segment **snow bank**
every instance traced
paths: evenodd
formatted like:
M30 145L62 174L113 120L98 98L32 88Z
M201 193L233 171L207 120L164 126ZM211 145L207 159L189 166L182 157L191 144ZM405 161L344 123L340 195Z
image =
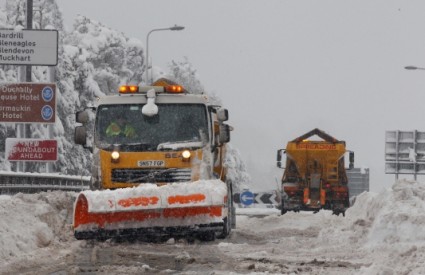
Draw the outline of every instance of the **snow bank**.
M31 194L18 194L14 196L0 195L0 266L5 262L13 258L19 258L38 249L54 245L60 242L68 241L72 237L70 229L73 203L75 199L75 194L71 192L67 193L63 192L47 192L49 193Z
M221 243L217 246L227 253L234 255L281 259L280 249L287 251L292 249L307 259L311 257L327 261L348 261L354 264L358 263L360 268L353 270L352 274L383 274L387 275L404 274L425 274L425 201L425 184L404 180L397 182L390 188L379 193L362 193L357 197L354 205L346 211L346 217L332 215L332 211L321 211L317 214L309 213L296 213L290 212L282 216L276 213L263 217L250 217L242 215L237 216L236 242L232 244L227 242ZM13 196L0 195L0 267L11 261L17 262L21 259L50 249L53 255L79 242L73 238L71 227L73 203L77 194L72 192L49 192L29 195L20 194ZM251 251L244 241L258 239L258 247ZM293 254L294 259L299 259L297 255ZM299 236L306 237L303 242Z
M347 214L358 228L361 227L364 234L364 244L363 248L369 252L372 263L369 268L362 268L359 274L425 274L425 230L422 229L425 227L425 184L412 181L402 180L396 182L391 189L386 190L378 194L364 193L358 197L353 207L347 211Z
M161 186L154 184L142 184L133 188L124 188L113 190L91 191L89 190L82 192L88 201L88 212L99 213L103 213L119 211L132 211L146 209L160 209L170 207L181 207L204 206L222 205L223 199L227 194L227 187L221 180L200 180L195 182L186 182L169 184ZM196 195L198 194L203 196L199 199L191 199L186 202L173 202L169 201L175 196ZM146 203L138 202L145 199ZM132 203L122 203L129 201Z

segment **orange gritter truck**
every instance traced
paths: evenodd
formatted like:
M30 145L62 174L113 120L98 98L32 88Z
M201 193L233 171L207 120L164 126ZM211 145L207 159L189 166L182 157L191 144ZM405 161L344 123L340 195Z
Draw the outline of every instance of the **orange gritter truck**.
M99 98L91 112L87 110L77 112L76 121L82 125L75 127L75 142L91 150L93 154L93 164L91 182L91 190L81 192L75 200L73 222L74 234L77 239L106 239L110 237L133 237L177 235L195 237L204 240L227 237L235 226L235 211L232 200L232 183L227 177L227 170L225 164L226 144L230 139L231 127L224 122L228 120L228 111L220 106L213 104L206 95L189 94L184 88L166 79L160 79L150 86L128 85L120 87L119 93ZM87 142L89 135L88 129L93 129L93 136L91 144Z
M334 214L341 214L345 215L345 211L349 206L349 195L348 182L344 160L346 152L349 152L349 169L354 168L354 152L346 150L345 141L338 140L317 128L287 143L286 149L280 149L277 153L277 166L283 169L282 162L282 157L286 153L286 163L281 183L282 183L281 201L280 205L281 213L284 214L288 211L318 211L321 209L327 209L332 210ZM318 136L322 140L308 140L314 136Z

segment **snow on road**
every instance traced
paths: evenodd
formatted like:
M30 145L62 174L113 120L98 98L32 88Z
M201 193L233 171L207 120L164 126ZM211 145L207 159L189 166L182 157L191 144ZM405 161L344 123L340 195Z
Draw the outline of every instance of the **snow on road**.
M282 216L274 211L265 216L264 209L257 216L237 215L237 226L230 238L207 243L190 243L173 240L165 243L153 244L144 242L126 243L77 241L72 237L71 222L73 202L77 193L69 192L51 192L36 194L20 194L13 196L0 195L0 274L20 273L25 274L49 274L60 269L69 273L78 273L87 259L83 259L86 252L88 261L95 262L99 273L120 273L139 274L147 271L162 273L198 274L205 272L215 272L215 274L265 274L380 274L384 275L401 274L425 274L425 190L425 184L409 181L398 181L390 188L380 193L364 193L357 197L354 206L347 210L346 217L332 215L331 211L288 213ZM127 255L117 261L120 254Z

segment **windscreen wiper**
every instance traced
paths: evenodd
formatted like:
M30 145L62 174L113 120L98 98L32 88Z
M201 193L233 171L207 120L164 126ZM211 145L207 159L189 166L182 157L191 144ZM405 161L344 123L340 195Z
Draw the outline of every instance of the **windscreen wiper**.
M202 141L198 141L186 140L188 141L183 141L167 142L161 143L157 146L157 150L176 150L186 148L199 148L203 147L203 143Z

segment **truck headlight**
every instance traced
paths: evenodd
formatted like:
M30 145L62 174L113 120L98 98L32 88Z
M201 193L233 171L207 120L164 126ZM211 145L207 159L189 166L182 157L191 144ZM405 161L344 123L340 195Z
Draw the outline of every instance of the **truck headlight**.
M113 152L112 150L111 157L112 162L118 162L120 157L120 153L119 152L114 150Z
M185 150L182 152L182 156L183 160L187 160L190 159L191 155L191 152L189 150Z

